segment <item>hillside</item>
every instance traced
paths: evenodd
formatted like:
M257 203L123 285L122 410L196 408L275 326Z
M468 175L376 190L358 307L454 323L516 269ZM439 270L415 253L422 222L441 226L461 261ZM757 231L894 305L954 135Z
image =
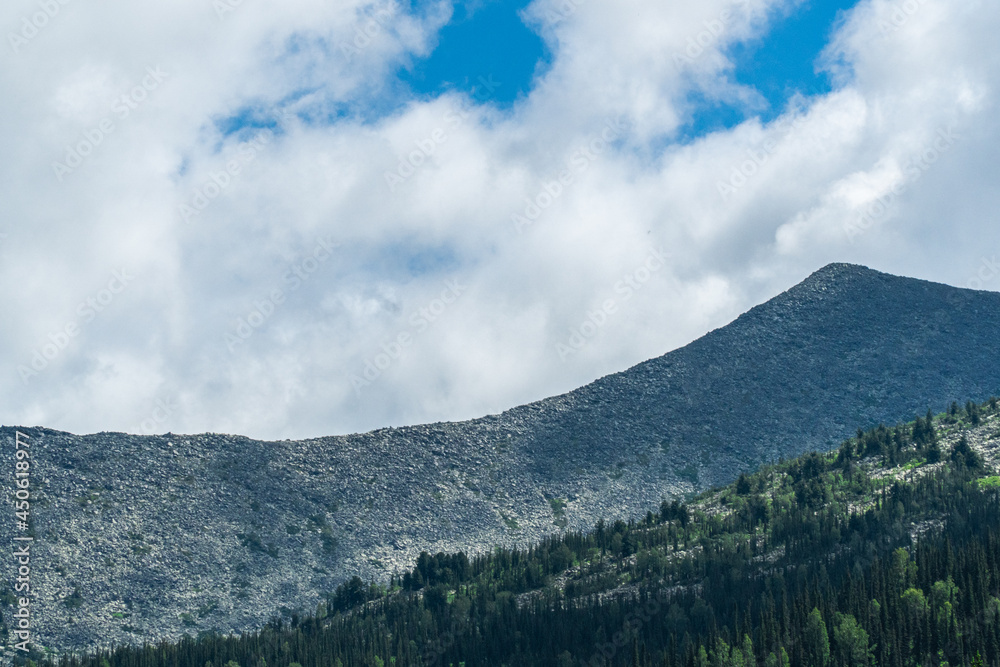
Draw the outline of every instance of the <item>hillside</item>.
M143 437L112 433L79 436L38 428L2 428L0 438L11 443L16 429L30 436L32 450L33 530L36 537L37 637L47 647L81 648L215 631L226 633L258 628L273 615L308 611L350 574L385 581L424 551L478 553L498 545L526 544L558 531L590 528L600 517L640 517L661 501L729 481L762 463L832 446L858 426L908 419L962 396L980 400L1000 391L1000 294L968 291L844 265L829 265L792 289L687 346L569 393L468 422L425 425L304 441L264 442L218 434ZM0 521L0 539L10 542L13 524ZM4 465L12 471L14 446L3 448Z
M143 650L127 649L89 657L66 667L128 667L283 664L353 666L574 666L817 667L1000 664L1000 403L995 399L904 425L861 432L829 454L812 454L770 466L681 504L665 502L640 521L599 522L594 530L551 538L524 550L499 550L471 560L463 554L421 554L414 567L384 589L355 579L339 588L315 617L273 622L265 631L239 638L211 637Z

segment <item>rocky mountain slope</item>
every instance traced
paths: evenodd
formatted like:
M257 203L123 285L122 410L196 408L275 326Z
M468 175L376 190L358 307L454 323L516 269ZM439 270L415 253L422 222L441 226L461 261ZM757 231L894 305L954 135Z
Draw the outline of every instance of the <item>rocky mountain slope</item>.
M983 399L1000 391L1000 294L965 290L883 274L857 266L830 265L787 292L683 348L563 395L469 422L426 425L304 441L263 442L218 434L143 437L112 433L78 436L37 428L0 428L4 466L13 471L15 429L29 436L32 466L34 627L38 643L57 648L82 648L208 631L231 632L258 627L274 614L310 609L345 576L357 574L378 578L408 567L419 551L477 551L498 544L524 544L565 527L586 528L602 517L643 515L663 498L728 480L764 461L834 446L857 426L908 419L930 407L940 411L950 400ZM0 521L0 537L9 545L16 529L12 506L9 521ZM16 574L9 565L4 574L12 582Z

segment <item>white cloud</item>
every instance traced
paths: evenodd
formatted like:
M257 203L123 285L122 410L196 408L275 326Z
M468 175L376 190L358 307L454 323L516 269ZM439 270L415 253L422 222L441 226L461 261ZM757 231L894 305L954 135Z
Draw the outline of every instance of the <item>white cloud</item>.
M507 114L454 93L371 116L394 97L393 68L432 49L451 8L439 3L418 18L384 4L291 2L279 7L245 3L219 17L208 0L143 7L114 0L98 6L68 2L33 36L0 56L0 155L2 305L4 422L73 430L229 431L260 437L301 437L441 419L468 418L566 390L684 344L831 261L857 261L890 271L965 285L1000 247L995 233L998 51L994 45L1000 7L949 0L908 3L865 0L849 15L825 54L838 88L826 97L793 100L784 116L769 125L755 121L678 146L669 141L689 117L692 87L711 97L757 105L753 91L732 84L725 46L765 30L767 18L788 8L780 2L580 3L556 16L560 3L539 0L525 12L547 39L555 59L529 96ZM671 256L627 301L614 287L660 247ZM273 133L223 133L218 123L248 110L282 122ZM568 359L556 350L611 298L618 307ZM0 28L17 34L39 4L20 0L3 7ZM135 277L91 318L79 304L100 298L116 270ZM90 153L66 174L52 170L73 151ZM206 205L187 223L180 207L200 195ZM511 218L528 212L536 219L518 231ZM382 367L356 392L368 364ZM37 375L20 378L37 351ZM448 280L462 286L445 303ZM321 259L316 248L339 243Z

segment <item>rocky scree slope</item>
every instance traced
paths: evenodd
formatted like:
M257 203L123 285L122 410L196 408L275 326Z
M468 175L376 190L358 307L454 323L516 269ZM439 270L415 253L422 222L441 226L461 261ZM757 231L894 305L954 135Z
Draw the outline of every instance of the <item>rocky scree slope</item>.
M420 550L477 552L495 545L527 544L555 530L590 527L599 518L643 515L663 499L727 481L762 462L833 447L859 425L902 420L957 399L981 400L1000 391L1000 294L963 290L846 265L829 265L792 289L687 346L567 394L468 422L425 425L301 441L265 442L217 434L142 437L113 433L79 436L38 428L19 428L30 437L32 455L35 627L38 643L59 649L74 649L216 631L226 633L258 628L274 614L314 609L324 593L352 574L380 579L409 567ZM2 464L13 471L14 428L2 428ZM0 538L9 544L15 529L11 507L10 521L0 521Z

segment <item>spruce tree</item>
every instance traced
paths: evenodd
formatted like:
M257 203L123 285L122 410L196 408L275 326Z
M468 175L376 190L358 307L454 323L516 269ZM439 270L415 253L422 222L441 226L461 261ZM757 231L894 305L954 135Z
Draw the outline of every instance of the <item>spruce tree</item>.
M826 625L818 608L814 608L807 619L803 640L803 648L807 658L807 664L811 667L826 667L830 659L830 649L829 638Z

